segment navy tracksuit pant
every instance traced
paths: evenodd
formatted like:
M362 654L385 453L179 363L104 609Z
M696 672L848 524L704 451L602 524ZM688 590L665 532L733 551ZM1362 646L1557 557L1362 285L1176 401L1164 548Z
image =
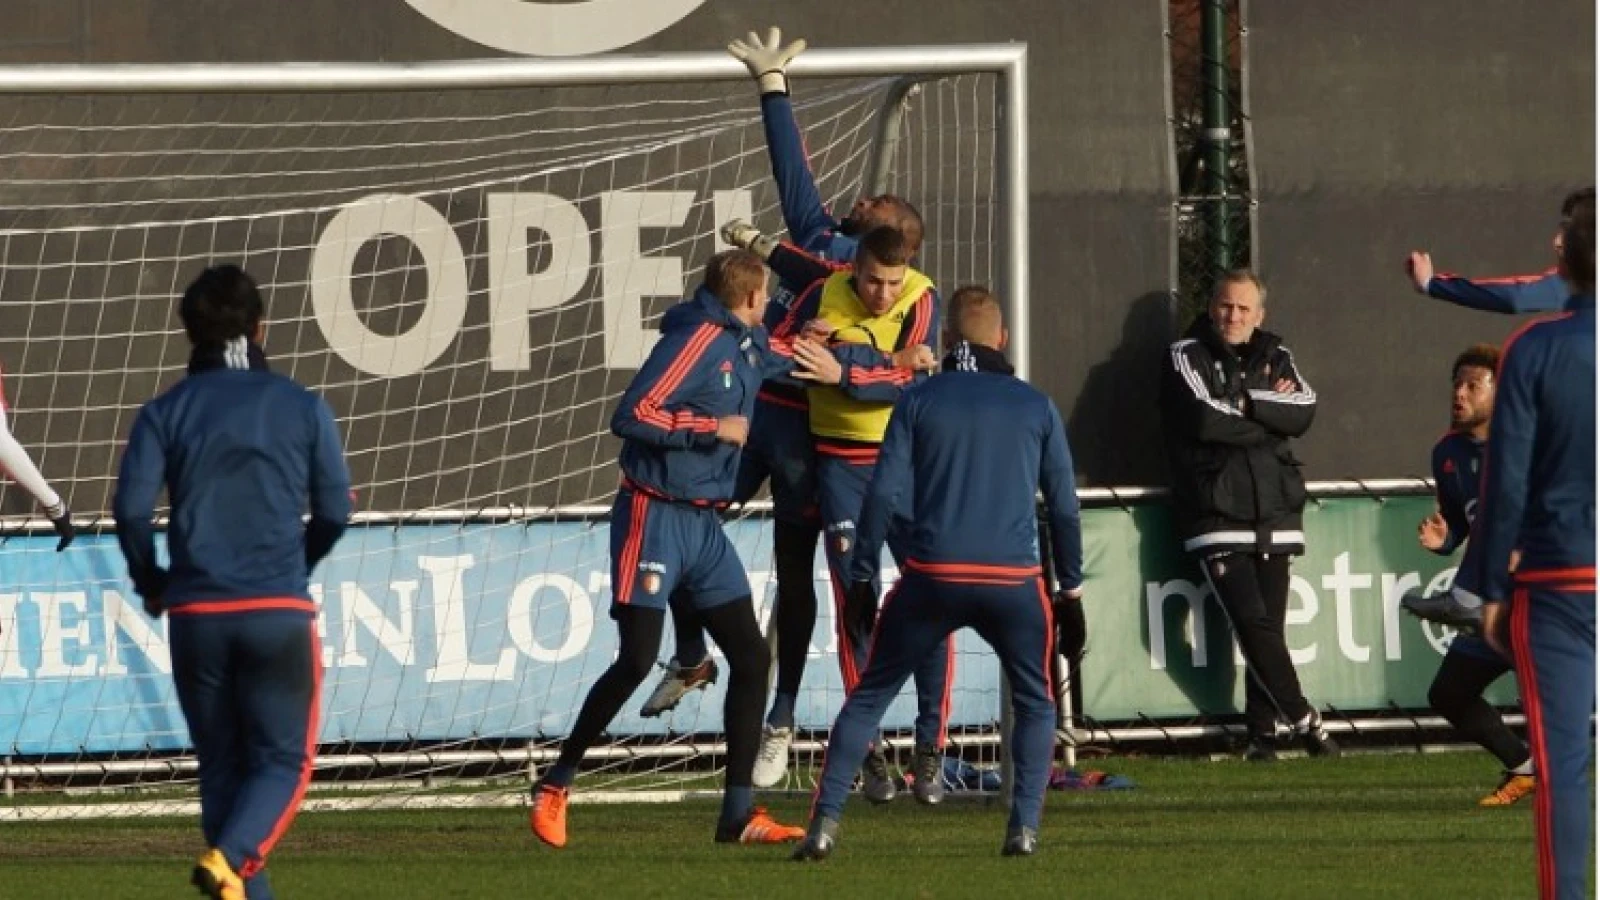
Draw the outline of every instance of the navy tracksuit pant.
M1511 618L1512 647L1529 728L1530 747L1540 782L1535 798L1536 836L1540 896L1546 900L1576 900L1587 896L1594 800L1588 772L1592 763L1591 717L1595 709L1595 634L1596 606L1594 569L1517 573Z
M859 454L853 457L819 453L817 460L817 485L824 526L824 541L835 605L835 624L842 679L847 693L854 690L866 664L870 634L847 610L848 571L855 542L855 522L860 516L875 466L876 450L852 448L843 452ZM914 671L917 700L917 713L914 730L916 745L944 748L955 662L952 642L941 639L918 661ZM878 577L873 578L874 595L882 592ZM892 534L888 543L893 554L896 544Z
M198 759L202 830L208 846L221 850L231 868L246 879L247 897L258 900L272 896L263 869L269 853L293 820L311 778L315 753L321 674L321 653L311 601L292 599L195 602L171 608L170 646L177 693Z
M1047 788L1054 743L1056 706L1049 676L1053 634L1052 607L1037 566L1030 569L962 564L934 565L908 560L906 571L885 600L872 635L871 648L865 669L834 723L812 813L838 820L855 776L876 738L882 718L909 676L943 642L959 629L970 626L993 648L1012 688L1015 717L1014 739L1011 750L1016 771L1010 825L1037 829Z

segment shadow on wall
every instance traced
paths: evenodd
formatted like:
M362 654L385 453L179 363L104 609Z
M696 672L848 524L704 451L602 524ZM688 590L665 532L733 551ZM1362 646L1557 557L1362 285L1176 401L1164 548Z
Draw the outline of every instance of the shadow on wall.
M1125 319L1120 342L1108 358L1090 369L1068 421L1068 435L1080 483L1087 486L1150 486L1167 484L1165 453L1162 448L1158 399L1162 358L1174 335L1172 297L1163 291L1142 295L1132 304Z

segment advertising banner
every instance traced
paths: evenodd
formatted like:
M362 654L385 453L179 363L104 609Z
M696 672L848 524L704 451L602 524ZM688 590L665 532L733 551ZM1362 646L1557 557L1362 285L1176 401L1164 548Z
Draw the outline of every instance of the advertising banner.
M570 727L587 689L615 656L616 638L611 622L606 522L354 528L315 574L324 677L322 743L562 737ZM62 555L50 552L54 538L13 538L0 551L11 588L0 593L0 749L25 755L179 748L188 741L171 683L167 619L149 620L131 590L113 537L86 538ZM1307 511L1309 554L1296 562L1286 633L1309 698L1347 710L1425 707L1425 692L1450 636L1399 611L1398 600L1407 589L1441 590L1453 576L1452 562L1416 548L1414 525L1431 507L1429 498L1333 499ZM1086 589L1091 636L1084 670L1086 713L1102 720L1227 714L1241 708L1245 676L1228 625L1192 561L1175 551L1162 506L1085 511ZM989 650L970 631L959 634L950 724L987 725L999 716L998 666ZM842 701L831 604L823 600L797 716L802 729L826 729ZM689 697L668 717L642 720L636 712L654 680L643 686L610 730L617 735L720 732L723 683ZM769 523L749 518L726 526L750 574L759 619L767 621L773 595ZM916 708L908 686L891 710L886 727L909 727ZM1513 702L1515 683L1506 678L1491 691L1493 702ZM816 589L827 598L826 569L818 556ZM669 635L660 658L673 652Z

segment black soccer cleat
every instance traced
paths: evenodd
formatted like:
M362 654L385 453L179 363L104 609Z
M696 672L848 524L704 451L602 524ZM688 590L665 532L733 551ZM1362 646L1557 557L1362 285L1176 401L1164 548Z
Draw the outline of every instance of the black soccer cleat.
M912 793L915 800L923 805L936 805L944 799L945 791L943 780L943 757L939 750L932 746L921 745L916 748L914 757Z
M834 850L839 828L838 820L820 816L811 821L805 837L790 856L793 861L822 861L827 859Z

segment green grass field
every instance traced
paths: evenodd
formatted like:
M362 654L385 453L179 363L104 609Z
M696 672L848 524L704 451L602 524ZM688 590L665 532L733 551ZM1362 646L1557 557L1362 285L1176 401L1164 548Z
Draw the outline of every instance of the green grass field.
M1510 809L1478 809L1474 801L1495 782L1496 765L1481 753L1366 756L1333 761L1299 759L1266 766L1228 762L1108 759L1086 765L1135 778L1135 791L1050 795L1039 855L1018 860L999 857L1005 813L997 806L962 801L921 809L906 796L881 810L853 797L835 858L821 864L791 864L787 848L722 846L710 842L716 807L711 800L662 805L572 805L569 848L553 852L530 837L523 809L309 814L300 817L272 860L275 893L286 899L526 897L842 898L1071 897L1098 898L1513 898L1534 896L1531 801ZM186 897L188 864L199 850L197 826L187 819L147 819L0 825L0 898L111 897L128 899ZM771 803L781 821L801 823L807 800L796 796Z

